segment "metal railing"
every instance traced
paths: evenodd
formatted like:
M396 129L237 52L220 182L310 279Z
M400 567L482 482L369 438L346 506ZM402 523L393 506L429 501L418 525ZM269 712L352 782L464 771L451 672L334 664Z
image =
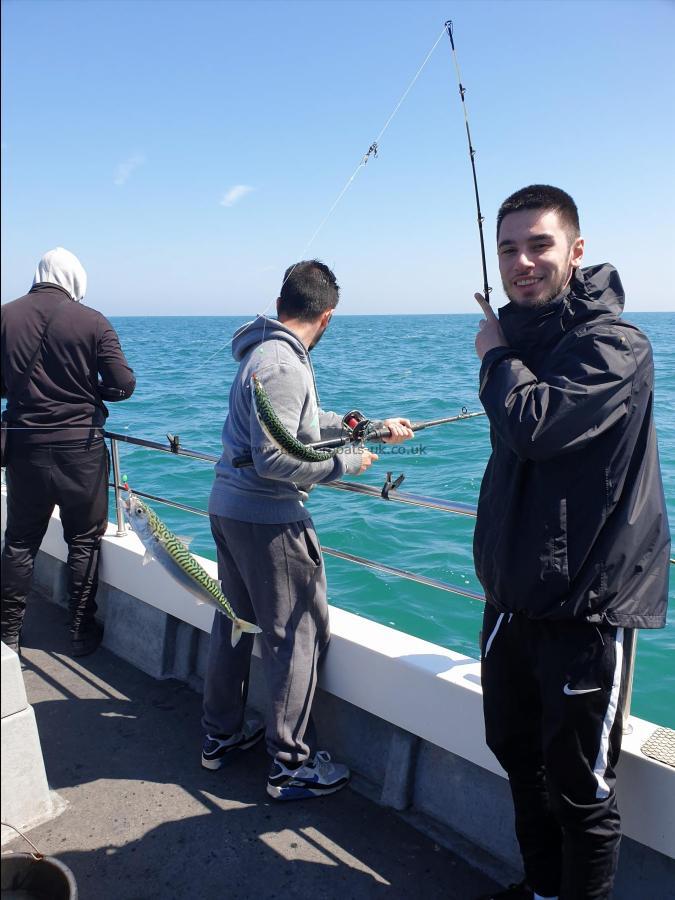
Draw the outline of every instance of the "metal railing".
M117 525L116 536L121 537L127 534L121 500L122 486L119 459L119 441L152 450L212 463L218 462L219 456L182 448L177 439L169 435L169 445L128 435L105 431L103 435L110 440L112 462L113 482L109 485L114 490ZM476 506L457 501L449 501L397 490L388 492L385 498L382 490L370 485L361 485L349 482L336 481L319 487L359 494L388 503L393 502L475 518L477 514ZM485 602L485 598L482 594L436 579L431 578L322 545L321 550L326 555L347 561L391 575L470 599ZM626 675L623 711L624 734L628 734L633 730L629 722L637 641L637 630L625 629L624 652L626 659ZM134 486L133 491L137 496L167 505L173 508L208 518L208 513L201 509L159 496L140 491Z
M164 444L123 434L105 431L105 435L111 443L113 482L117 520L117 537L126 534L121 501L122 484L120 478L119 452L118 441L162 452L213 463L218 462L219 456L185 449L175 444ZM322 545L322 552L327 555L346 560L376 570L474 600L486 601L483 595L449 583L417 574ZM385 502L394 502L476 518L476 509L473 505L452 501L446 501L396 490L389 493ZM373 486L338 481L318 487L355 493L384 501L381 490ZM134 486L134 493L141 497L208 518L208 513L201 509L138 490Z

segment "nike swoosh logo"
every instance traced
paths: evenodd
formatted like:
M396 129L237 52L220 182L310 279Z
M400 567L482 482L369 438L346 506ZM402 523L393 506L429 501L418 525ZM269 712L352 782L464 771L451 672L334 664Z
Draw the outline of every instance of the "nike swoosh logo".
M598 687L586 689L574 689L570 687L569 683L564 684L563 693L569 696L580 695L598 691L602 690Z

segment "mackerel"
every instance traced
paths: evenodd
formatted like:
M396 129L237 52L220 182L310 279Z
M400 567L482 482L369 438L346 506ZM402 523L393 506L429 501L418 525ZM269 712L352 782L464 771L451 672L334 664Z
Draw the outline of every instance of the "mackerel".
M277 415L266 392L257 376L253 374L251 380L253 402L256 416L261 426L273 444L281 450L299 461L308 462L322 462L333 458L339 450L336 448L329 450L318 450L304 444L289 432Z
M232 620L231 642L233 647L239 642L242 632L254 634L262 632L259 627L238 617L221 589L220 583L210 576L190 552L185 543L178 538L144 502L129 490L128 498L123 498L123 502L131 528L136 533L146 549L143 565L154 558L177 582L200 602L208 604Z

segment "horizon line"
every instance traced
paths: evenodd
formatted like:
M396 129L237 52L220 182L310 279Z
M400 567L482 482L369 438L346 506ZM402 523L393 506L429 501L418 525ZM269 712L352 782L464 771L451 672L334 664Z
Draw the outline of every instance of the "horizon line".
M256 317L262 314L240 313L207 313L186 315L182 314L160 313L128 314L103 313L114 318L229 318ZM335 313L340 318L382 317L380 318L403 316L411 318L451 316L462 316L471 315L481 317L483 312L472 312L396 313ZM628 310L629 315L636 313L641 314L660 315L675 314L675 310ZM270 316L268 318L276 319L276 317Z

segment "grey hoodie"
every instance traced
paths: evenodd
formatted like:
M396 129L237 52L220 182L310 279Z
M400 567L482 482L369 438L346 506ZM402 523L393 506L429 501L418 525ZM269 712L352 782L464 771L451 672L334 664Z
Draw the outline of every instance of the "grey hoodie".
M230 391L228 415L222 433L223 453L215 468L215 479L209 502L209 513L243 521L265 524L285 523L304 520L311 516L303 504L313 485L337 480L346 474L358 472L361 464L361 452L348 447L330 460L317 463L301 462L282 452L270 441L257 420L251 397L251 375L255 373L264 387L277 414L289 431L305 444L340 436L342 432L342 420L338 414L321 410L312 366L307 350L297 336L277 320L259 316L256 320L241 327L232 338L232 354L240 365ZM252 453L253 466L233 468L232 459L246 453Z

